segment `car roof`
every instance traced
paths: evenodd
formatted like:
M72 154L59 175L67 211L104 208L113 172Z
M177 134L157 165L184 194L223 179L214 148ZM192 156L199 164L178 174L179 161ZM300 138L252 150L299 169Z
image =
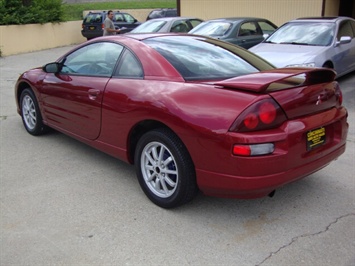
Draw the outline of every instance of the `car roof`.
M89 13L108 13L109 9L108 11L104 10L95 10L93 11L89 11ZM121 12L118 10L111 10L114 12Z
M210 19L205 22L214 21L228 21L232 22L248 20L262 20L267 21L267 19L254 17L228 17L224 18L220 18Z
M101 41L106 40L116 42L121 42L119 41L125 42L133 39L138 41L142 41L148 39L152 39L162 37L166 38L175 37L186 37L196 39L201 39L199 38L207 39L211 39L211 38L207 36L197 35L185 33L180 33L178 34L169 32L169 33L164 32L164 33L155 32L149 33L132 33L128 32L124 34L113 35L100 37L94 39L93 41ZM86 42L82 44L84 45Z
M100 11L94 10L96 11L90 11L86 14L106 14L109 12L107 11ZM113 10L112 9L113 13L117 13L126 14L126 12L122 12L118 10Z
M298 18L294 20L289 21L291 22L334 22L342 20L349 19L353 20L353 19L349 17L340 16L338 17L304 17Z
M177 33L131 33L129 32L122 35L114 35L110 36L110 39L114 39L113 40L118 37L123 37L132 38L140 41L143 40L158 37L165 37L174 36L174 37L183 35L193 37L191 38L197 37L197 36L185 33L175 34Z
M176 10L176 8L157 8L151 11L159 11L164 10L162 11L169 10Z
M203 20L195 17L163 17L161 18L150 19L149 21L169 21L176 20L191 19L196 19Z

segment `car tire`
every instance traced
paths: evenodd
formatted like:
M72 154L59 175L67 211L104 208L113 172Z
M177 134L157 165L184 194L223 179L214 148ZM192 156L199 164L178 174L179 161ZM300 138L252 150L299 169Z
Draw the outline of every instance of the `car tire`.
M42 118L37 100L32 90L27 88L27 89L23 90L20 97L20 101L21 115L24 126L27 132L31 134L32 135L39 135L43 134L48 130L47 126L43 124Z
M144 134L138 142L135 154L135 165L138 180L143 191L152 202L163 208L173 208L184 204L192 200L198 191L196 181L195 169L191 158L186 148L178 137L174 133L167 129L155 129Z

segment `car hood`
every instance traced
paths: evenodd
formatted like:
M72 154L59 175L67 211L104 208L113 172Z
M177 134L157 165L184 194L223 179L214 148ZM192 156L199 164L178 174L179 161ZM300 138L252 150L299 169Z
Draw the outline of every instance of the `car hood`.
M261 43L249 49L252 52L263 58L268 61L275 66L279 68L284 67L291 65L307 63L313 62L315 57L325 51L328 47L320 46L294 45L288 44L279 44Z

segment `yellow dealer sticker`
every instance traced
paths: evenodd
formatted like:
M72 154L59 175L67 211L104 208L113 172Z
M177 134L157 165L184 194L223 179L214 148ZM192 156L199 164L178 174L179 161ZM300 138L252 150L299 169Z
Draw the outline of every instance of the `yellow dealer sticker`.
M325 143L326 138L326 134L325 129L323 126L322 128L320 128L307 132L307 150L311 150Z

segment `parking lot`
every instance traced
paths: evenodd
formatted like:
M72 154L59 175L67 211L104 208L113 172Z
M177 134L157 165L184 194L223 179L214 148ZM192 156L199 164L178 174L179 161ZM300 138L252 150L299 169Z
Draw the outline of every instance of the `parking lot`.
M126 164L55 131L41 137L33 137L26 132L16 111L14 96L14 86L19 74L26 70L55 60L73 46L0 58L0 231L0 265L209 265L342 265L346 266L355 265L355 133L355 72L338 80L343 91L344 104L348 109L349 130L346 153L326 168L302 180L277 190L274 197L251 200L224 199L209 197L200 194L190 203L179 208L170 210L161 209L150 202L141 190L135 176L134 167Z

